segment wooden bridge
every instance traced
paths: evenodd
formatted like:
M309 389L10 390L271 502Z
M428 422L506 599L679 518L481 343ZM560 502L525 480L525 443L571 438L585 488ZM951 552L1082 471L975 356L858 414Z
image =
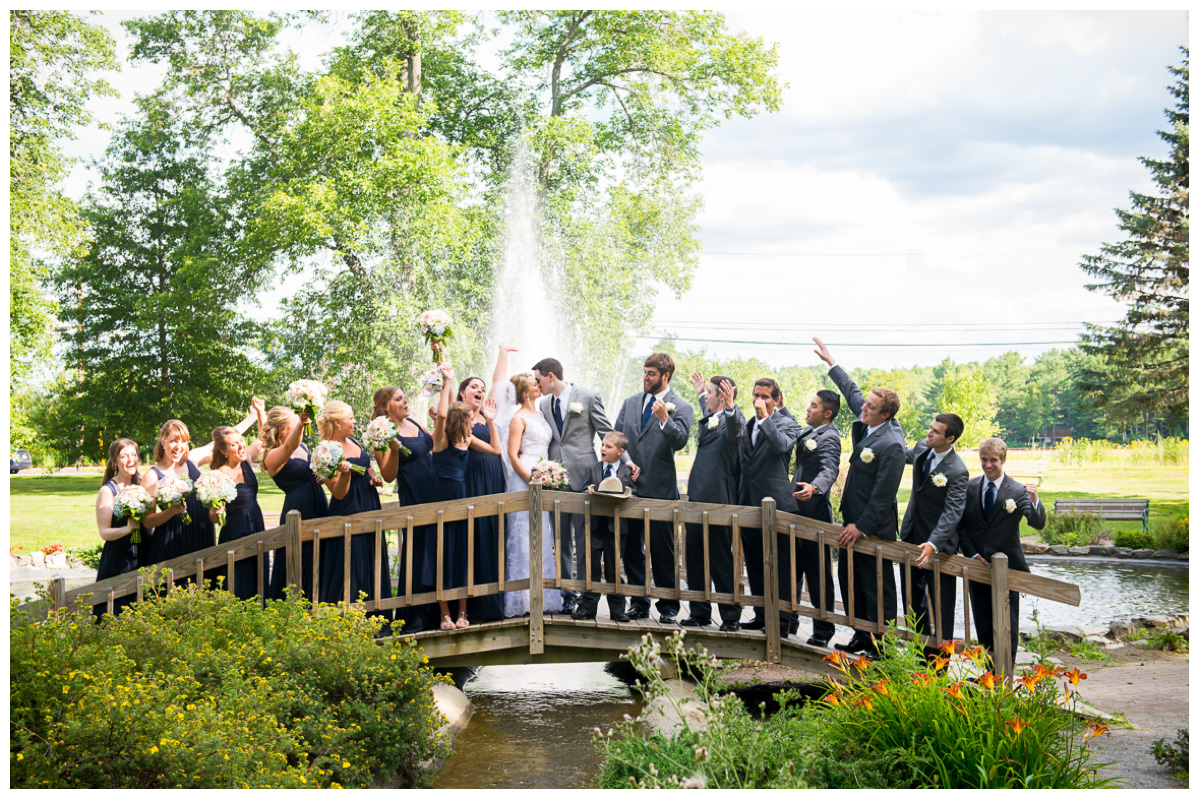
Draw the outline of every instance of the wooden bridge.
M622 500L577 493L549 491L532 484L530 490L407 507L391 504L380 511L302 521L291 511L285 525L155 565L153 571L166 570L168 592L180 578L204 579L205 573L224 567L228 590L233 591L234 563L248 558L258 561L256 593L264 595L262 563L277 549L285 546L287 584L301 585L302 543L340 539L344 542L343 598L349 594L351 535L373 534L377 564L386 546L385 534L397 531L406 567L392 598L365 601L365 610L393 611L402 618L404 608L529 589L530 611L528 617L476 624L452 631L426 631L413 636L436 666L451 666L616 660L646 634L663 638L685 629L688 643L700 643L715 657L761 660L826 673L822 657L830 652L782 636L775 621L780 610L880 634L884 626L857 616L853 593L847 606L822 611L797 600L780 601L778 557L795 560L800 540L835 548L840 526L777 511L772 498L755 507L633 498ZM713 627L684 629L649 619L618 623L604 620L578 621L567 615L543 613L543 588L762 607L768 623L764 631L721 632ZM590 580L592 518L599 515L615 519L667 520L675 533L674 588L651 586L649 524L643 524L646 585L618 581L607 583ZM991 585L997 664L1010 663L1009 591L1079 606L1078 586L1022 572L1009 572L1005 555L997 554L989 565L959 556L936 555L933 564L935 579L947 573L962 581L962 611L967 641L971 635L969 583ZM529 528L530 577L513 579L505 577L504 514L525 512L532 508L547 511L560 531L569 513L584 515L585 577L571 580L542 573L543 514L531 513ZM731 594L712 591L709 563L709 526L731 526L735 572L745 574L740 529L760 529L763 543L764 594L749 594L738 579ZM111 612L115 599L136 594L140 601L147 578L138 573L128 573L67 591L63 578L55 576L49 587L54 608L78 610L105 603ZM866 538L844 553L852 575L855 559L872 559L878 579L895 564L906 570L918 556L921 548L901 542ZM442 586L443 533L446 523L465 519L468 530L468 585L450 589ZM474 583L474 528L480 517L498 517L500 549L497 582ZM437 581L434 591L412 593L413 538L436 533ZM686 580L683 523L698 523L703 529L704 575L690 583ZM320 591L320 547L313 547L312 596ZM951 638L952 632L940 630L941 607L934 610L935 644ZM820 558L819 594L832 579ZM897 599L904 609L911 606L911 582L907 583L908 596ZM878 592L877 619L883 619L883 592ZM925 637L901 627L900 634L910 639ZM375 570L375 598L382 588L379 570ZM787 544L787 552L779 554L777 532ZM45 604L22 606L34 612ZM554 564L560 564L556 540Z

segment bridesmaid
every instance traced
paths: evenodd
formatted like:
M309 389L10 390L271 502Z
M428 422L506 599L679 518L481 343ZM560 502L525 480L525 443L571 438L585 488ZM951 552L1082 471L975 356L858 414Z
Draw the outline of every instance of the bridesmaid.
M444 363L440 366L444 377L444 384L439 400L435 427L433 433L433 447L432 458L435 471L434 502L460 501L466 497L465 475L469 447L472 438L471 429L472 411L470 407L460 402L450 403L452 374L449 365ZM466 519L443 523L442 574L443 588L450 589L466 586L467 573L467 540ZM448 601L438 601L441 615L440 630L468 627L466 598L457 600L458 620L451 619Z
M258 481L251 465L261 452L261 444L257 440L248 447L242 435L234 427L222 426L215 429L212 434L213 444L210 469L219 471L236 483L237 497L222 507L208 510L214 524L223 509L227 520L219 535L219 544L226 544L265 530L263 515L257 501ZM240 599L247 600L259 594L255 558L249 557L237 561L234 567L233 593ZM268 566L264 560L262 571L264 588L269 584ZM212 580L227 575L226 568L222 567L212 572ZM229 589L227 578L223 588Z
M146 525L155 529L147 542L147 564L156 564L187 554L215 546L214 526L204 505L192 493L185 501L190 523L183 523L184 505L155 512L147 517ZM194 482L201 474L198 467L210 462L212 454L212 442L190 450L190 435L187 426L179 420L173 419L162 424L154 450L155 464L142 478L141 485L153 496L159 481L169 474L186 476ZM250 413L234 427L239 434L244 433L257 420L261 428L263 401L252 397ZM178 583L195 582L188 579L181 579Z
M465 478L466 497L476 497L503 493L507 487L499 437L495 423L497 405L493 397L484 401L485 385L481 378L469 377L460 383L457 398L472 411L472 436L468 454ZM499 582L499 524L497 515L476 517L474 524L474 584L479 585ZM503 594L497 594L468 598L468 611L470 616L478 620L497 620L503 618Z
M304 427L309 421L307 414L298 415L290 408L278 406L271 408L260 428L259 437L262 444L264 469L286 496L279 519L279 525L285 524L288 513L292 510L299 510L302 520L324 517L328 512L328 502L324 490L309 466L309 452L301 437ZM287 556L285 548L277 548L274 553L268 595L269 600L285 598ZM311 542L304 542L302 548L301 591L307 600L312 601L313 558Z
M409 413L409 406L404 392L399 387L387 386L376 391L373 397L374 408L371 417L387 416L397 427L400 439L391 442L387 451L375 451L383 482L396 481L400 507L432 502L433 495L434 471L431 455L433 437ZM435 591L436 547L436 525L414 526L413 542L412 593L417 594ZM431 603L396 610L396 619L404 619L403 634L416 633L432 626L434 610ZM404 594L404 583L407 572L407 549L402 541L400 548L399 581L398 594ZM400 450L402 446L407 450L407 455Z
M147 545L147 532L143 531L141 544L131 543L132 533L142 525L134 519L123 520L113 513L113 500L120 491L139 482L138 470L139 462L137 444L128 438L120 438L110 443L102 487L98 494L95 507L98 532L104 543L96 575L98 581L136 570L140 567L139 555L144 556ZM114 614L118 614L122 608L136 601L136 593L114 599ZM106 603L91 606L98 619L108 611Z
M328 505L328 516L342 516L382 509L375 486L377 479L370 467L371 456L352 437L355 421L351 407L339 400L325 403L317 419L321 439L334 441L343 445L344 455L335 478L323 481L333 495ZM369 532L351 536L350 571L350 602L357 602L360 592L365 593L367 600L374 600L375 562L375 536ZM341 537L321 541L319 600L330 604L343 601L344 549ZM391 599L391 582L385 542L378 570L380 577L380 599ZM373 611L370 616L382 618L385 622L379 636L390 636L391 611ZM350 463L368 468L366 474L360 475L350 470Z

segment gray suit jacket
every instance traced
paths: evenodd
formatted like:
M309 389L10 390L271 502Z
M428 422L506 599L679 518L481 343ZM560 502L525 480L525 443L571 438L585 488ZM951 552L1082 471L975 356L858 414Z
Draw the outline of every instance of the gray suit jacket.
M898 507L896 496L903 474L906 450L902 428L896 420L890 420L868 435L866 426L859 418L852 423L853 448L841 503L842 518L845 524L854 523L865 535L886 539L896 539L898 531ZM864 399L857 386L840 366L835 366L828 373L845 399L853 414L860 416Z
M699 424L698 444L694 463L689 475L687 483L689 501L710 503L729 504L736 502L737 488L735 477L739 454L740 441L745 435L745 420L739 408L735 406L731 416L726 416L723 409L714 415L703 417ZM718 420L716 428L710 427L710 420Z
M839 476L841 452L841 438L836 428L831 424L818 433L814 428L806 426L797 438L796 449L796 468L792 483L810 483L821 492L805 502L797 501L800 514L810 518L832 520L832 505L829 492Z
M544 396L539 402L541 412L551 427L552 439L549 448L549 458L562 462L567 469L572 491L583 491L588 484L591 466L599 462L596 453L596 438L602 438L613 429L606 416L599 393L586 387L571 383L567 407L564 411L563 429L560 433L554 419L552 405L553 395ZM570 414L569 405L580 402L583 410L577 415Z
M932 543L937 551L952 554L958 551L958 524L965 506L968 477L968 470L955 451L951 450L925 480L921 480L926 460L932 457L934 451L922 443L906 451L906 460L913 465L913 487L901 528L901 540L913 544ZM944 476L946 485L938 487L938 476Z
M1001 482L991 514L985 520L983 512L983 486L986 476L980 475L969 480L966 493L966 506L958 525L961 553L968 557L980 555L989 560L997 551L1008 555L1010 569L1029 572L1020 540L1020 522L1024 517L1035 530L1043 529L1046 522L1046 512L1043 503L1033 504L1023 485L1006 475ZM1006 506L1009 499L1014 501L1014 511L1008 512Z
M693 415L693 407L671 389L663 397L664 403L675 403L675 410L661 429L658 419L652 416L645 429L641 430L641 417L646 394L639 392L626 399L619 413L615 428L625 434L630 441L626 453L641 470L635 487L640 497L675 500L679 498L674 457L674 453L684 448L688 442Z
M801 431L800 427L791 417L777 413L760 421L754 418L747 422L745 435L740 439L740 474L739 497L742 505L760 505L764 497L773 497L778 510L793 513L798 511L797 500L793 497L794 487L788 476L787 463L791 451ZM756 446L751 444L752 435L749 427L752 422L759 430Z

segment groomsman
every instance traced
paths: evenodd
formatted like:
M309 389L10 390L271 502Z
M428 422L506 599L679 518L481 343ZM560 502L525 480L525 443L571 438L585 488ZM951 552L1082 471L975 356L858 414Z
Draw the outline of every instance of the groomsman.
M1005 442L998 438L989 438L980 445L979 454L983 475L970 479L967 486L965 509L958 525L962 555L988 563L997 552L1007 554L1009 570L1029 572L1019 537L1021 519L1025 519L1034 530L1044 529L1047 512L1039 499L1036 484L1021 485L1002 471L1008 450ZM969 588L976 637L994 655L993 610L990 585L972 583ZM1019 592L1009 591L1010 645L1008 664L995 665L1011 674L1018 643L1019 605Z
M687 481L689 501L719 504L733 504L737 498L736 474L740 441L745 433L745 420L735 402L737 389L732 379L722 376L712 376L706 394L703 374L697 372L692 375L693 384L705 413L699 424L698 443L695 460ZM735 581L732 551L732 528L728 525L709 525L708 555L710 580L717 592L733 594ZM704 531L702 523L685 523L687 577L689 590L704 591L705 569ZM689 616L679 623L684 626L708 626L712 620L711 603L689 600ZM742 608L731 603L720 603L721 631L738 631Z
M544 358L532 367L533 374L544 396L540 403L540 410L551 427L552 439L549 448L549 457L564 464L567 469L572 491L581 492L586 489L592 466L598 463L595 442L614 429L607 418L599 393L589 388L563 381L563 365L555 358ZM558 532L560 544L560 576L572 578L572 564L577 563L573 575L581 579L585 574L583 516L571 513L564 522L564 530ZM571 613L575 608L579 594L564 588L562 592L564 613ZM638 467L631 465L636 478ZM626 456L621 463L629 463Z
M897 491L902 480L906 450L902 428L895 419L900 403L897 392L884 387L876 387L864 398L856 385L835 361L819 338L814 337L817 355L830 366L829 375L858 419L852 425L853 448L840 507L845 527L837 540L844 549L867 537L895 541L898 529ZM855 617L876 623L894 622L897 610L895 576L892 561L882 561L882 586L877 585L875 559L862 553L855 560L853 577L848 574L848 553L843 549L839 557L838 572L843 601L849 611L850 592L853 591ZM849 642L836 648L852 653L863 652L878 658L878 650L871 633L857 630ZM879 619L878 602L881 591L883 602L883 620Z
M644 392L634 394L625 401L618 416L616 428L629 438L627 453L641 471L634 480L638 497L674 500L679 499L674 454L687 445L693 416L692 406L670 389L670 381L675 370L674 361L667 353L653 353L645 360L643 374ZM651 567L654 584L661 588L674 588L675 561L674 532L671 521L651 520L650 525L650 545ZM641 519L629 519L628 535L623 543L623 562L631 587L645 583L644 527ZM679 606L678 600L660 598L656 605L663 623L676 623ZM628 616L632 619L648 618L650 602L648 597L632 597Z
M968 471L952 446L963 432L964 424L959 415L945 413L937 415L931 423L925 440L906 451L906 460L913 465L913 487L901 527L901 540L921 547L922 552L908 572L901 568L901 597L908 597L907 586L911 583L912 606L906 612L916 615L917 630L929 637L936 632L931 622L935 617L938 601L934 599L940 595L940 631L942 638L952 638L957 582L954 574L942 573L937 587L930 566L935 551L954 555L958 549L958 525L965 507Z
M833 522L830 489L836 483L840 469L841 447L840 435L832 423L840 411L840 398L836 392L824 389L817 392L809 402L806 418L807 427L802 430L797 440L793 496L798 500L798 512L801 516L828 523ZM798 593L806 581L811 602L817 609L834 610L834 577L831 564L831 548L827 546L819 555L817 542L801 540L798 547L796 584ZM813 636L807 640L807 645L825 647L834 634L835 626L831 622L813 619ZM822 598L820 590L820 557L824 559L825 591Z
M760 506L764 497L773 497L778 510L797 514L798 507L788 473L788 463L792 449L800 432L800 426L793 419L778 412L776 404L781 395L778 384L771 378L760 378L753 387L755 416L746 424L746 435L741 439L739 496L741 505ZM763 550L763 535L761 529L744 527L740 530L751 594L764 595ZM787 536L777 532L777 556L780 598L786 601L791 600L794 583ZM754 619L740 627L753 630L764 630L767 622L763 607L755 607ZM791 634L792 612L780 610L778 620L771 620L770 624L779 623L782 637Z

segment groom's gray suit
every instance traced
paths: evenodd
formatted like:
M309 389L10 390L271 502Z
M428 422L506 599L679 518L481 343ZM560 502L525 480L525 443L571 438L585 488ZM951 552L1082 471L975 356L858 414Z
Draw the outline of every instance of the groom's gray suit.
M571 491L581 492L586 489L592 466L599 462L596 452L596 438L601 438L614 429L606 416L600 396L594 390L569 382L569 391L566 406L562 411L562 430L560 431L553 414L553 403L557 398L553 395L546 395L539 402L540 411L549 424L552 432L549 454L550 459L560 461L567 468ZM572 513L565 528L573 531L573 536L560 535L560 574L565 577L584 577L583 516ZM571 414L570 406L577 403L582 407L578 414ZM578 597L578 593L564 590L563 597ZM576 567L572 573L572 562Z

